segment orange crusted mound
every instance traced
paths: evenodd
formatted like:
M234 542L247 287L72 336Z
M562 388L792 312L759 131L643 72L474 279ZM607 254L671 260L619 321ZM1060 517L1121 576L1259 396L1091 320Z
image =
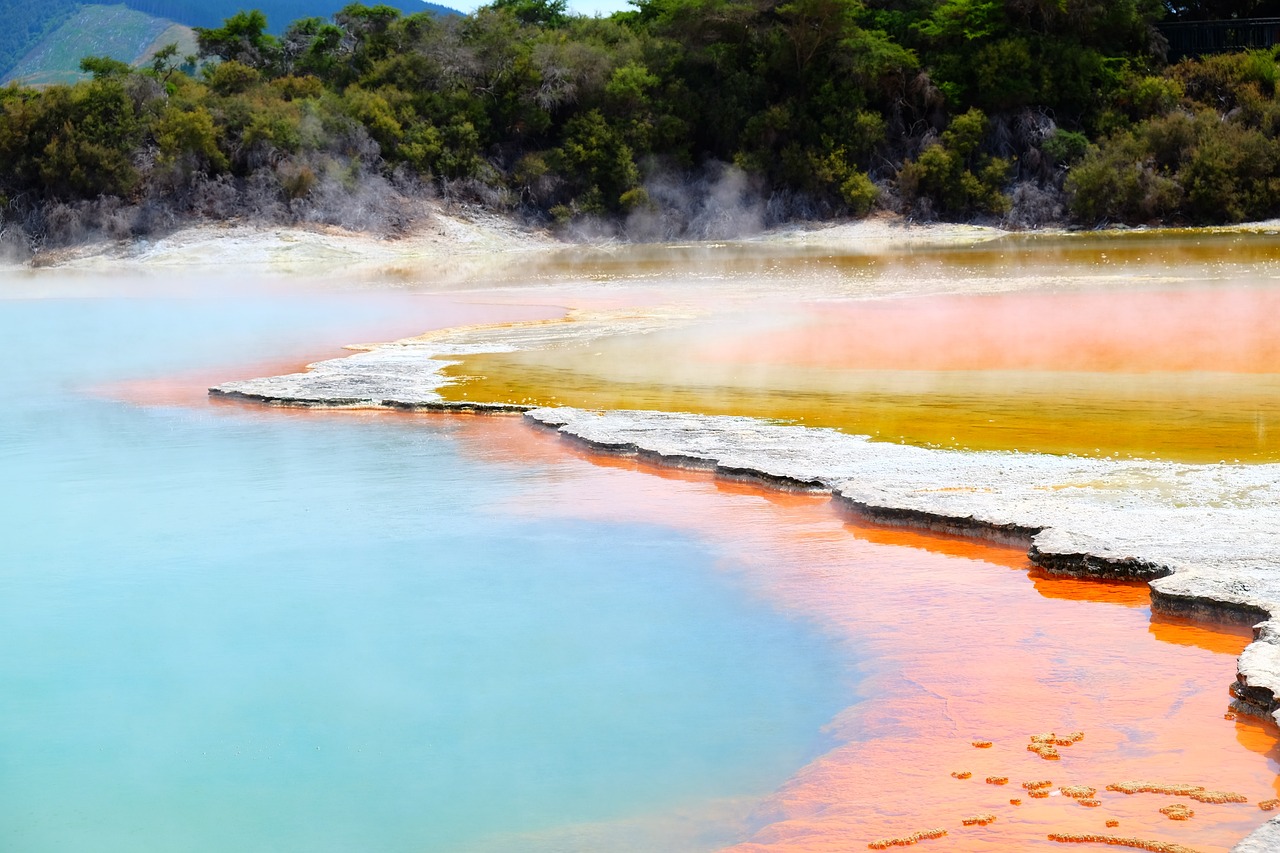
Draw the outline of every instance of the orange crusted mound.
M1093 798L1097 792L1096 788L1085 786L1066 786L1059 789L1064 796L1075 799L1086 799Z
M1268 799L1258 803L1259 808L1264 811L1270 811L1280 807L1280 799Z
M975 748L990 748L994 745L992 741L973 741L972 744Z
M1028 751L1032 751L1045 760L1060 760L1060 755L1054 746L1048 744L1033 742L1027 746Z
M970 771L953 771L951 774L952 777L959 779L966 779L971 778L972 774Z
M1233 803L1248 803L1247 797L1233 792L1207 790L1201 786L1182 784L1163 784L1144 781L1130 781L1108 785L1107 790L1128 794L1143 793L1152 793L1186 797L1204 803L1216 804Z
M986 783L994 785L1003 785L1007 784L1009 780L1008 777L988 776L990 777L986 777Z
M993 814L987 813L984 813L961 819L964 826L969 826L974 825L985 826L995 821L997 817Z
M902 847L914 845L921 841L940 838L947 834L946 829L931 829L913 833L907 836L877 840L868 844L869 849L887 849L891 847Z
M1102 804L1100 800L1091 798L1084 798L1076 800L1081 806L1092 808L1100 806Z
M1188 820L1194 816L1194 811L1187 806L1179 803L1164 807L1159 810L1161 814L1166 815L1169 819L1183 821Z
M1055 833L1048 836L1049 840L1064 843L1089 843L1128 847L1150 851L1154 853L1199 853L1193 849L1180 844L1147 840L1130 837L1124 837L1096 834L1063 834Z
M1045 789L1052 787L1052 782L1048 780L1044 780L1042 781L1031 781L1022 783L1022 787L1030 791Z
M1106 821L1105 825L1109 828L1114 828L1119 826L1119 820L1111 819Z
M1009 804L1016 806L1021 805L1022 799L1014 798L1009 800Z
M1030 739L1033 744L1043 744L1055 746L1070 746L1081 741L1084 737L1084 733L1079 731L1060 736L1053 732L1032 735Z

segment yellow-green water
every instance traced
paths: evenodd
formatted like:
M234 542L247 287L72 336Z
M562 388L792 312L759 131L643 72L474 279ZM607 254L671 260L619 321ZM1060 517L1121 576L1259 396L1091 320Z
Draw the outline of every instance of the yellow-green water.
M1280 238L1273 234L1158 233L1113 236L1008 238L966 247L889 248L817 255L812 248L768 247L639 250L581 259L561 269L566 278L599 280L596 292L579 285L567 304L622 306L682 299L702 313L699 321L678 328L515 352L467 356L446 371L455 382L443 391L448 399L607 408L657 409L774 418L926 446L1163 458L1191 462L1280 460Z

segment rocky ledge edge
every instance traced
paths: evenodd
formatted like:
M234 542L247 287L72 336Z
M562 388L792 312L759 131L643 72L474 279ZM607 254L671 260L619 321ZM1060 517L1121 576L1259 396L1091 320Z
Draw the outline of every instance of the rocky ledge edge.
M1232 693L1236 710L1280 722L1280 616L1280 465L1198 465L1008 452L960 452L879 442L833 430L778 424L750 418L639 411L590 411L568 408L534 408L523 416L597 451L629 455L662 465L711 471L720 476L757 481L781 489L826 492L850 512L873 522L971 536L1027 547L1030 561L1050 573L1086 578L1148 581L1154 613L1254 625L1254 640L1241 656Z

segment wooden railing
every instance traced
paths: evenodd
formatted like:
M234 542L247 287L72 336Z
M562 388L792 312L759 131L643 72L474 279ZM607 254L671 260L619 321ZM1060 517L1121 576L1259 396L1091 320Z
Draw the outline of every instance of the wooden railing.
M1280 42L1280 18L1246 19L1202 22L1178 22L1157 24L1159 29L1169 42L1168 59L1174 61L1187 57L1273 47Z

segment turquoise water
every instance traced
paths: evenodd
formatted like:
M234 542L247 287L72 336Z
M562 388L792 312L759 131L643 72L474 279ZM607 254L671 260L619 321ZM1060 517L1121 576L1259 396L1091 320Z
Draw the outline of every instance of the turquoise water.
M595 822L653 821L672 813L695 815L672 849L711 849L735 835L714 804L764 796L824 747L820 727L852 700L847 654L733 584L731 540L663 526L514 517L502 507L538 499L540 486L587 462L571 457L521 463L476 449L476 424L440 418L292 414L222 405L142 405L97 390L104 384L286 357L360 337L347 330L404 320L408 295L280 292L258 296L241 294L0 300L0 334L9 345L0 374L0 532L0 851L445 851L483 847L487 840Z

